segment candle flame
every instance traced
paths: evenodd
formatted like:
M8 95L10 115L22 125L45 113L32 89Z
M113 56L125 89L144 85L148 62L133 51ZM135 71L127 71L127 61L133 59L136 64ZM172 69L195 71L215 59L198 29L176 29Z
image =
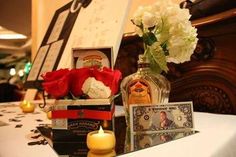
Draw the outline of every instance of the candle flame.
M27 102L27 107L30 107L31 106L30 102Z
M100 128L98 132L99 134L103 134L104 132L102 128L102 126L100 126Z

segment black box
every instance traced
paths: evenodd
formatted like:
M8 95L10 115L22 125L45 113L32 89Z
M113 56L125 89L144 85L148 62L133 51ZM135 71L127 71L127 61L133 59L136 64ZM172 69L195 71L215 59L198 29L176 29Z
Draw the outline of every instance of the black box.
M104 130L114 130L114 116L115 106L110 99L82 99L80 100L57 100L54 106L52 112L52 130L53 134L52 138L53 142L71 142L86 141L87 132L88 133L92 131L99 130L99 127L102 126Z

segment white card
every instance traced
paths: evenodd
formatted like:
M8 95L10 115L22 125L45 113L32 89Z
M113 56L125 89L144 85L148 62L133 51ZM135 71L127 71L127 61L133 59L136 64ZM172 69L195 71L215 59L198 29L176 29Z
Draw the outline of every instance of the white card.
M48 54L41 70L40 74L38 78L38 80L42 80L41 74L48 72L51 72L52 71L58 56L61 49L62 43L63 45L63 40L59 40L59 41L52 43L49 50Z
M41 47L38 52L37 56L34 61L33 65L28 76L27 81L34 81L36 80L42 64L44 60L48 50L49 49L49 45L44 45L46 46Z
M79 14L75 23L69 39L66 46L60 62L57 69L64 68L72 68L72 61L67 59L72 59L70 52L71 52L71 48L84 47L96 48L97 47L112 47L114 56L112 62L115 63L119 48L121 40L123 36L123 30L126 20L131 0L93 0L87 8L82 8Z
M55 23L51 33L48 39L47 44L51 43L58 40L60 35L65 22L68 16L69 12L69 10L66 10L61 13L59 15L56 22Z

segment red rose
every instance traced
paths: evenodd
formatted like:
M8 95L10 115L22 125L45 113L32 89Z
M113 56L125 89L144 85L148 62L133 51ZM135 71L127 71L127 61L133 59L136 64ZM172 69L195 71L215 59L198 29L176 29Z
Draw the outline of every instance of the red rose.
M104 67L102 71L96 68L84 68L68 70L69 69L62 69L55 71L46 73L46 74L42 76L45 82L42 84L45 91L56 98L61 98L66 96L70 94L68 93L71 92L75 97L80 96L83 94L82 89L82 87L85 81L88 77L95 77L96 80L103 82L104 85L108 86L111 90L112 95L116 94L118 90L119 81L121 78L121 72L117 70L112 71L111 69L107 68Z
M119 90L119 81L121 80L122 76L121 72L118 70L114 70L113 73L113 81L110 88L111 88L112 94L116 94Z
M67 73L66 75L62 76L60 76L61 78L50 81L45 82L42 84L45 91L49 94L56 98L60 98L65 96L68 95L70 88L70 80L69 75L71 74ZM55 72L57 72L56 70ZM55 74L54 76L56 76Z
M92 77L92 74L91 69L87 68L81 68L79 69L75 69L71 70L71 92L74 96L78 96L83 94L82 90L82 86L84 82L88 77Z
M98 70L99 69L94 69L93 73L96 80L103 82L106 86L110 87L111 90L113 95L117 93L119 85L119 81L121 78L121 72L118 70L116 70L112 71L111 69L104 67L102 71Z
M49 82L47 81L53 81L57 80L61 78L70 72L68 69L61 69L56 71L51 72L47 72L45 75L41 75L41 76L44 80L45 81Z

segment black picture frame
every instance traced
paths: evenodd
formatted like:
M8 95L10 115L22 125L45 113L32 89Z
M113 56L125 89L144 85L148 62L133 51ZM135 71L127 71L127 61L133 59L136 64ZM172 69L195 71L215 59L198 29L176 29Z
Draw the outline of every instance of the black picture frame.
M33 62L32 69L31 69L29 74L24 85L26 89L27 88L34 88L41 89L41 86L42 80L39 79L41 70L45 64L45 61L47 57L48 53L48 51L53 43L57 42L58 41L63 40L63 42L61 46L57 56L55 56L56 58L55 64L53 66L52 71L57 69L57 67L60 61L60 59L63 53L72 30L75 22L77 18L79 11L78 9L76 12L71 12L70 9L73 2L73 0L62 7L57 10L56 10L44 37L36 56ZM69 11L69 13L66 18L59 36L57 41L54 41L50 43L48 43L48 40L50 36L58 18L60 14L68 9ZM34 79L29 79L30 73L34 70L34 64L37 64L34 62L38 59L43 59L41 65L36 65L40 67L39 68L37 74L34 74L38 76ZM43 56L38 53L40 53L40 49L45 46L49 46L48 50L45 53L47 54L43 54L44 56L44 58L39 58L39 57Z

